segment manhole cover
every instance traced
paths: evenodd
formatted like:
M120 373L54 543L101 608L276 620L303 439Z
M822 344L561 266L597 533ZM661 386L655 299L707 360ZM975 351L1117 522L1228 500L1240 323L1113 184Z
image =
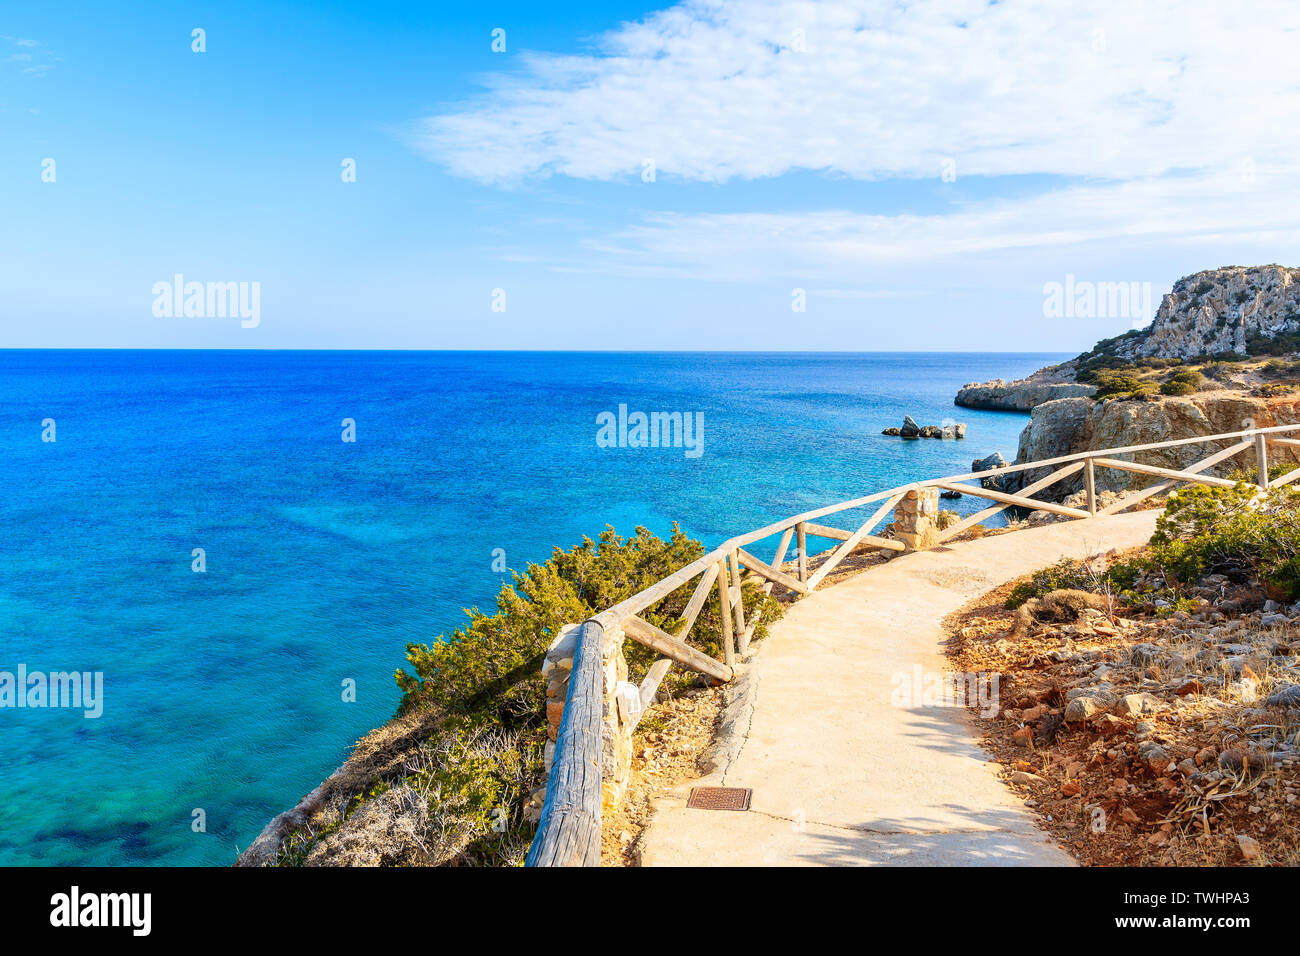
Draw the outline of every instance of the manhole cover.
M712 810L722 810L745 811L749 809L752 789L724 787L694 787L691 791L687 804L688 808Z

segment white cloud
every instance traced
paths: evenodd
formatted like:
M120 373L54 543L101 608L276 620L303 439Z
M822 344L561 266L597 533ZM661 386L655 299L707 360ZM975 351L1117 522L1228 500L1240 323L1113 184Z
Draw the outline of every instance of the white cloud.
M1075 266L1118 278L1133 271L1174 275L1250 257L1286 261L1300 254L1300 125L1300 76L1293 65L1300 34L1300 4L1287 0L1224 4L1219 0L929 0L925 3L692 0L602 35L588 55L526 54L518 72L492 77L479 97L421 122L416 143L453 174L501 186L552 176L638 183L644 159L654 159L660 182L637 200L673 204L672 180L717 183L811 171L858 180L921 179L938 183L949 159L963 188L973 177L1029 177L1015 197L928 203L931 214L873 214L852 208L719 212L681 211L646 213L573 250L542 250L552 268L567 272L752 282L786 278L829 300L1030 287ZM995 195L976 186L949 195ZM796 30L802 30L807 50L795 51Z
M749 281L779 276L802 280L889 284L900 279L904 270L927 271L936 283L952 276L951 264L965 262L975 278L988 262L1006 262L1034 255L1045 261L1067 261L1081 250L1100 245L1119 263L1138 245L1188 249L1262 247L1300 249L1300 225L1293 211L1300 206L1300 181L1288 172L1257 168L1253 181L1244 181L1238 169L1218 173L1069 187L1026 198L973 203L946 214L889 216L825 210L802 213L657 213L606 238L588 242L584 251L589 270L629 275Z
M604 34L590 55L526 54L522 73L495 77L481 97L422 122L416 141L425 152L458 175L499 184L549 174L604 180L638 176L644 159L654 158L659 176L709 182L776 176L795 170L822 170L855 178L938 177L942 159L952 156L959 176L1041 173L1113 179L1150 177L1172 171L1222 168L1248 155L1263 165L1291 161L1297 146L1292 118L1300 107L1294 63L1300 32L1300 6L1289 0L1226 4L1218 0L1097 0L1063 3L1058 0L936 0L916 4L742 0L726 3L693 0ZM804 32L807 52L793 50L796 29Z
M25 51L37 51L33 52L17 52L3 58L5 62L29 64L22 69L22 73L37 76L44 76L60 58L43 49L38 41L6 35L0 35L0 41L10 44Z

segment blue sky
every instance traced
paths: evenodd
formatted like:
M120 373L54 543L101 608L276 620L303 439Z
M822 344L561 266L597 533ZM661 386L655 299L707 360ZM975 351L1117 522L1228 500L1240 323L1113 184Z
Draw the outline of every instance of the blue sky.
M1075 350L1135 325L1134 315L1065 320L1043 316L1045 282L1150 282L1155 302L1179 275L1224 264L1300 263L1297 209L1297 75L1292 66L1300 18L1294 4L1257 0L1247 14L1205 0L1159 3L936 0L914 5L749 0L678 5L152 3L7 5L0 23L0 347L146 347ZM178 273L193 281L260 282L262 315L255 329L221 318L155 317L152 286ZM356 159L357 182L340 181L343 159ZM191 52L192 29L206 30L206 53ZM506 311L491 311L493 289L505 289ZM495 28L505 29L506 52L491 51ZM807 311L792 312L793 290L803 289ZM55 160L55 182L42 182L44 160Z

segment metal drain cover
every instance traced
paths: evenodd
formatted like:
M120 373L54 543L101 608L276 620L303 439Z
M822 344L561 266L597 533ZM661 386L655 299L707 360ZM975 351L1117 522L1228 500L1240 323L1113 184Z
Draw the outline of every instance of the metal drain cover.
M717 787L706 786L692 788L687 804L688 808L715 810L745 811L749 809L752 790L747 788Z

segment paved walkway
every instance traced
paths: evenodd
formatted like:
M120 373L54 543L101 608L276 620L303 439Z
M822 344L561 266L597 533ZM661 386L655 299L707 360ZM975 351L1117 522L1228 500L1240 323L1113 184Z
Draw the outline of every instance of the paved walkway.
M750 666L752 712L743 714L731 743L739 752L709 777L692 783L754 788L750 812L686 810L690 783L660 801L641 843L643 865L1071 865L1071 859L1037 828L1023 804L996 776L996 768L979 749L964 708L893 706L897 675L946 672L941 619L985 592L1067 556L1080 557L1143 543L1151 536L1158 511L1150 511L1082 521L1070 521L903 556L802 599L774 627Z

